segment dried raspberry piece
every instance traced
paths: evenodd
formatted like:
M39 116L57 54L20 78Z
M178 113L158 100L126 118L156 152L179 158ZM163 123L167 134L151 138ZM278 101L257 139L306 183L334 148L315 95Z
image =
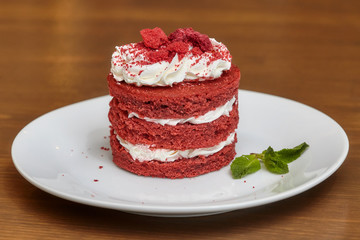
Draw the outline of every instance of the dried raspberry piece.
M158 49L160 50L152 51L148 52L148 54L147 56L149 60L151 63L155 63L161 61L167 61L169 58L169 51L165 49Z
M202 34L194 31L193 33L188 36L189 41L193 43L193 46L197 46L198 47L204 52L212 50L212 46L211 42L209 38L206 34Z
M193 55L201 55L203 53L199 47L194 47L191 51Z
M170 43L167 47L168 51L175 52L180 54L184 54L188 52L189 50L189 44L185 42L174 42Z
M168 42L168 38L161 28L157 27L153 29L144 29L140 31L140 33L143 39L144 43L145 46L150 48L157 49L163 44Z
M168 39L172 42L178 42L178 41L191 43L194 47L198 47L200 48L202 52L204 52L212 50L212 45L210 40L208 36L204 34L198 33L200 32L195 31L191 28L179 28L169 35Z
M171 42L183 41L187 41L189 39L186 37L195 31L191 28L179 28L169 35L169 37L168 37Z

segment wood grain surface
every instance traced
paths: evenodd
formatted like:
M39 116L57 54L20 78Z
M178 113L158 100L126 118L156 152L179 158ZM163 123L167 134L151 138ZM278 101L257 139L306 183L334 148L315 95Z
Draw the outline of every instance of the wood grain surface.
M6 1L0 1L0 204L0 239L268 239L360 239L360 36L360 1L313 1L234 1L84 1ZM139 30L158 26L169 33L180 27L191 27L226 44L232 53L234 63L240 67L242 76L240 88L277 95L295 100L311 106L329 115L345 129L350 141L350 151L343 165L329 178L319 185L297 196L275 203L213 216L190 218L161 218L141 216L83 205L58 198L42 191L27 182L17 171L12 163L11 146L16 134L28 123L37 117L50 111L75 102L108 94L106 79L110 65L110 58L115 46L141 40Z

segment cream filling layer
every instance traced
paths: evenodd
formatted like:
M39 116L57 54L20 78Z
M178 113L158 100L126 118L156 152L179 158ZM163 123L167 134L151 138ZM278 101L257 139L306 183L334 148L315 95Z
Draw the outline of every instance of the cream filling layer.
M132 158L137 160L141 162L147 161L156 160L164 162L172 162L178 159L183 158L191 158L202 155L203 156L208 156L218 152L226 146L234 142L235 138L235 132L232 132L225 141L221 142L213 147L183 150L159 149L150 149L150 145L138 144L132 144L125 140L117 136L120 144L128 151Z
M178 124L190 123L193 124L199 124L208 123L213 121L224 115L229 116L229 114L232 110L233 109L233 105L236 100L236 99L235 95L232 99L227 102L222 106L219 107L214 110L210 111L205 114L201 116L196 117L192 117L184 119L155 119L146 117L142 118L136 113L132 112L128 114L128 118L136 117L142 119L143 119L149 122L157 123L163 125L169 125L174 126Z

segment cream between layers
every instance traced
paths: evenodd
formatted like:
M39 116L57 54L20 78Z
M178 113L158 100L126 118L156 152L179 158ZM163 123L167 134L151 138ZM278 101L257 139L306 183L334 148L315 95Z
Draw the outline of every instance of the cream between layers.
M153 64L146 65L140 63L144 61L144 54L139 54L144 50L138 49L134 49L135 44L128 44L123 46L117 47L115 52L113 53L111 63L111 72L117 81L125 81L126 83L135 84L138 86L146 85L147 86L171 86L175 83L183 82L185 79L192 80L204 78L211 79L220 77L223 71L231 69L231 56L225 45L212 38L209 38L212 44L215 52L221 54L222 58L214 61L210 61L213 53L209 52L206 52L200 55L195 56L189 51L180 61L177 54L174 57L171 62L163 61Z
M224 115L229 116L229 114L232 110L233 109L233 105L236 101L236 97L234 95L234 97L222 106L219 107L201 116L197 117L192 117L184 119L155 119L146 117L142 118L140 118L137 114L133 112L129 113L128 118L135 117L146 120L146 121L151 122L157 123L163 125L169 125L174 126L178 124L188 123L195 124L199 124L208 123L213 121Z
M235 138L235 132L230 134L226 140L212 147L206 148L191 149L180 151L181 150L161 149L150 149L150 145L136 144L132 144L125 140L117 136L120 144L128 151L132 158L137 160L141 162L146 161L156 160L164 162L172 162L180 158L191 158L202 155L207 156L214 154L233 142Z

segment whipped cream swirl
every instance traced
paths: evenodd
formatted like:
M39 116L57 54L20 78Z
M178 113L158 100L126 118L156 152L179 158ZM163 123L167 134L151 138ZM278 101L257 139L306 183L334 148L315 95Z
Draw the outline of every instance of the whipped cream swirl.
M223 71L229 70L231 66L231 60L232 58L226 46L212 38L210 38L211 43L213 46L213 51L209 52L205 52L199 55L193 55L191 51L192 47L190 46L188 52L180 60L178 54L175 55L171 61L162 61L151 64L147 64L146 61L144 49L137 49L135 43L128 44L123 46L117 47L115 52L113 53L111 63L111 72L117 81L124 81L130 84L135 84L138 86L171 86L175 83L179 83L185 80L192 80L199 79L201 80L212 79L220 77Z

